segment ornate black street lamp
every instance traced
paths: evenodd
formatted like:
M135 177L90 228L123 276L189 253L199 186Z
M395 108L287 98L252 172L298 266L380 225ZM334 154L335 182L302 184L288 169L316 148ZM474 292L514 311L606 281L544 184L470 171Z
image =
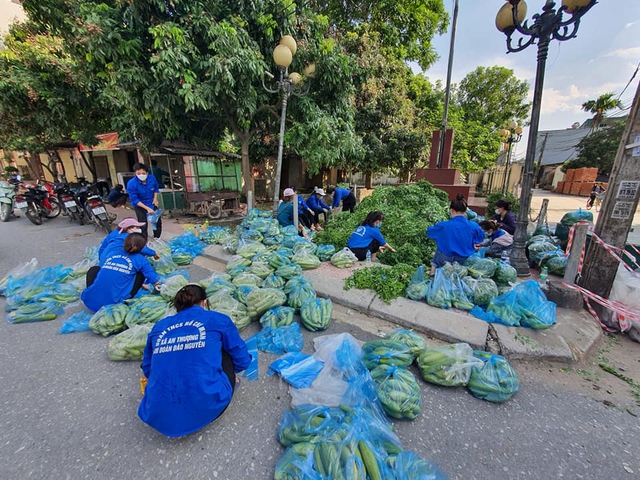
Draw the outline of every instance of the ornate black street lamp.
M503 195L507 193L510 176L510 169L512 154L513 144L518 143L521 139L523 130L515 120L511 120L508 124L506 129L502 129L499 133L506 140L504 140L508 145L506 156L505 169L505 173L503 182L502 193Z
M309 91L310 85L310 81L304 82L305 78L311 79L315 77L315 64L311 64L304 69L304 76L296 72L288 73L288 68L297 50L297 45L293 36L285 35L280 41L279 45L274 48L273 55L274 61L278 67L280 79L276 80L270 72L265 71L265 75L268 76L275 81L276 89L268 88L263 79L263 86L265 90L271 93L282 93L282 101L279 140L276 173L274 180L273 214L275 218L278 207L280 195L280 184L282 167L283 145L285 129L287 102L290 95L301 96L306 95Z
M536 143L540 116L545 69L550 40L566 41L576 36L581 18L598 0L562 0L561 6L556 9L554 0L547 0L542 13L533 15L531 27L524 19L526 15L526 4L524 0L507 0L507 2L499 11L496 18L496 27L507 35L507 53L518 52L537 42L538 48L537 65L528 142L522 184L522 191L510 263L516 268L519 276L528 276L530 271L525 252L528 222L533 183ZM513 36L514 32L521 34L515 42Z

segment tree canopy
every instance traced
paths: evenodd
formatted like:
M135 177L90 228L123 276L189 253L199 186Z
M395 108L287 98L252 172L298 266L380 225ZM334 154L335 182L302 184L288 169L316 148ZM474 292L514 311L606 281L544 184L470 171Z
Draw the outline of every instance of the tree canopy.
M582 138L577 147L578 153L578 158L570 162L566 162L563 166L563 170L586 167L597 167L600 174L607 174L611 173L618 148L624 132L625 125L625 121L617 121L605 128L600 129Z
M623 108L623 104L619 98L616 98L616 94L614 92L611 92L600 95L596 100L588 100L582 104L582 110L594 114L592 126L592 130L597 130L604 118L604 114L609 111L617 108L619 109Z

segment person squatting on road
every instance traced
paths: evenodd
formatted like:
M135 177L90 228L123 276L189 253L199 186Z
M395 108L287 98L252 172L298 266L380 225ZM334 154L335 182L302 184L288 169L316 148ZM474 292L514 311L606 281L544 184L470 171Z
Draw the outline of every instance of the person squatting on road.
M494 216L490 219L498 222L498 226L510 234L513 235L515 231L517 218L515 214L511 210L510 203L505 200L498 200L495 205Z
M314 219L314 223L318 226L320 222L319 218L320 214L324 214L324 221L327 222L327 216L331 208L323 202L323 198L326 194L324 190L320 188L316 187L312 193L307 200L307 204L309 208L313 211Z
M152 214L158 207L158 202L159 186L154 176L149 176L149 167L141 163L137 163L133 167L136 176L127 182L127 188L130 198L130 203L134 208L138 221L143 222L144 226L142 230L143 235L148 236L147 215ZM162 230L162 222L160 217L157 222L156 228L153 232L153 238L160 238Z
M352 251L359 261L365 260L367 251L371 252L371 258L374 260L378 251L382 252L387 249L395 253L395 249L388 244L380 232L380 227L382 226L383 214L379 211L371 211L359 227L351 234L347 244L348 248Z
M294 213L293 197L295 193L292 188L286 188L283 193L283 199L278 208L276 217L280 225L283 227L294 225ZM308 235L301 221L298 224L298 232L300 236L307 237Z
M302 195L297 195L298 203L298 214L300 222L309 230L316 230L318 226L315 222L315 212L309 208ZM290 187L297 194L297 190L295 186Z
M201 429L219 417L230 404L236 385L235 374L244 370L251 364L251 358L244 341L240 336L236 327L228 316L208 309L206 293L202 286L190 284L179 290L174 298L174 305L178 313L157 322L148 336L141 367L144 375L148 380L138 411L141 420L161 433L169 437L178 437L191 434Z
M354 213L354 208L356 203L356 199L353 193L350 189L340 187L336 188L334 187L330 187L326 190L328 194L333 194L332 209L334 213L339 213L339 211ZM342 201L342 208L340 211L340 204Z
M117 229L113 231L104 238L100 245L98 252L99 261L98 265L102 266L110 254L112 250L120 250L123 248L126 237L131 233L141 233L141 227L145 225L145 224L132 218L126 218L119 223ZM157 260L161 257L152 249L145 245L145 247L139 252L146 257L153 257Z
M435 269L444 266L445 262L463 264L468 257L475 253L475 245L482 242L485 236L483 230L476 224L470 221L466 217L467 205L462 194L458 194L455 200L451 201L450 208L451 219L447 221L442 221L433 226L427 228L427 236L436 242L437 248L431 264L431 274L435 274Z
M490 236L482 242L475 245L477 251L482 247L486 247L484 256L496 258L501 258L503 254L509 255L513 244L513 236L498 226L497 220L484 220L478 225Z
M128 199L128 194L123 193L123 185L117 184L109 193L107 199L107 203L114 207L124 207Z
M111 249L102 266L91 267L86 274L86 287L81 294L81 298L85 305L90 311L95 312L104 306L120 303L129 298L134 297L147 279L155 286L160 285L160 280L148 259L140 253L145 246L147 239L141 233L131 233L125 239L123 248Z

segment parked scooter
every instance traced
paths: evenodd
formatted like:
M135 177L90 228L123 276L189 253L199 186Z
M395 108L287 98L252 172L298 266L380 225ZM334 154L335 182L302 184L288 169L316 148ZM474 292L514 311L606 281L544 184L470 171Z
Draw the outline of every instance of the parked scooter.
M43 218L56 218L61 212L61 208L57 198L49 195L49 193L45 187L33 184L24 184L26 191L15 196L15 206L20 209L30 221L36 225L42 225Z
M84 216L82 207L77 203L74 192L70 188L69 184L65 183L58 184L54 184L53 189L55 194L58 198L64 214L68 215L71 221L77 221L80 225L84 225Z
M97 228L102 228L107 234L111 232L111 220L101 197L94 193L95 185L82 184L78 189L75 195L76 202L81 206L85 218L90 222L95 224Z
M16 190L15 186L10 183L5 181L0 181L0 220L4 222L9 221L14 209L14 199L16 195Z

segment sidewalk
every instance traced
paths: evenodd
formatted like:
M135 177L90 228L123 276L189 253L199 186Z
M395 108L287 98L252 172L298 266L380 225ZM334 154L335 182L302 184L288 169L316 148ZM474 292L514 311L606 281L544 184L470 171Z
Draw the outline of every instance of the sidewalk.
M425 303L399 297L388 304L381 301L372 290L344 290L344 279L350 276L352 269L338 269L326 261L317 269L304 271L304 277L310 280L319 297L328 298L334 302L359 312L419 331L428 336L447 342L465 342L477 349L483 349L502 354L511 359L522 359L570 362L582 360L601 337L601 330L593 318L584 310L578 312L559 308L557 312L557 323L550 329L539 331L521 327L509 327L484 322L462 311L437 309ZM210 245L205 249L205 253L194 261L197 265L213 270L222 270L231 256L218 245Z

